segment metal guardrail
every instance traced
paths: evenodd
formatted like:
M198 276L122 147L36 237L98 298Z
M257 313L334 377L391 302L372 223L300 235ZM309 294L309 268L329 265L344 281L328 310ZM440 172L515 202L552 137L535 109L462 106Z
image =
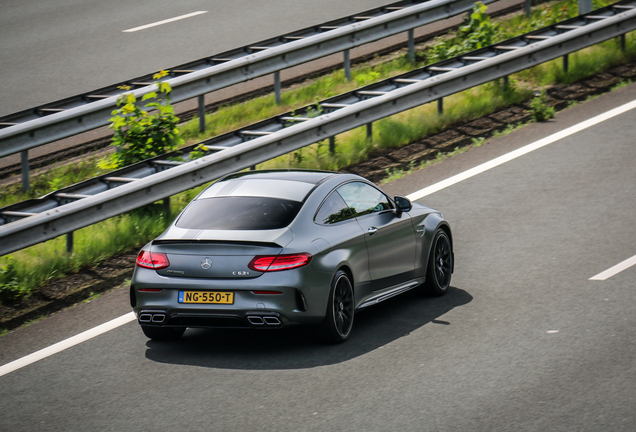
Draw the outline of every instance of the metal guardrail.
M297 123L306 121L321 111L331 112L339 108L382 95L405 85L469 65L514 49L529 42L553 37L557 33L570 31L583 23L595 22L610 16L620 10L620 4L611 9L602 10L595 13L606 15L589 15L569 20L498 44L478 56L466 55L434 64L357 89L290 112L285 113L209 139L203 142L209 149L209 153L215 153L240 144L260 136L268 135ZM112 189L185 163L189 160L189 154L200 142L174 152L159 156L85 181L56 191L42 197L10 205L0 209L0 225L7 224Z
M339 108L382 95L405 85L469 65L511 50L518 49L519 45L530 41L551 38L559 32L566 32L576 28L580 25L604 19L621 10L618 4L612 9L595 12L602 15L589 15L573 19L497 44L479 57L468 55L430 65L324 100L296 110L278 115L209 139L201 143L196 143L173 152L149 159L53 192L43 197L13 204L0 209L0 226L106 191L188 162L191 151L200 144L206 145L209 150L206 154L212 154L243 143L260 136L268 135L297 123L304 122L322 112L331 112Z
M173 103L193 98L239 83L333 54L400 33L470 10L474 5L474 0L405 0L394 4L272 39L180 66L171 71L179 76L167 80L172 87L171 99ZM122 91L117 85L1 118L0 125L0 157L27 150L108 124L118 96ZM120 84L132 84L135 89L127 92L140 96L152 90L152 75ZM495 0L483 0L485 4Z
M0 256L81 228L200 185L231 172L243 169L352 129L458 92L511 74L568 54L636 29L636 0L629 0L546 28L409 73L409 78L393 78L393 89L381 87L390 85L385 81L357 91L358 102L348 101L350 93L333 98L321 106L334 110L315 118L308 118L288 127L281 125L276 131L255 131L263 135L246 142L229 147L209 156L130 182L121 186L0 227Z

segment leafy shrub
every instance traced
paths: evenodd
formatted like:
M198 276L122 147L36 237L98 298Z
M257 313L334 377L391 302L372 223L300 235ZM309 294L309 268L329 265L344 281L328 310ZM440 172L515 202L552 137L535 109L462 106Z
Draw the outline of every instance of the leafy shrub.
M498 25L492 21L490 17L486 14L487 6L478 1L471 12L466 16L456 35L449 39L438 38L435 43L427 52L427 58L428 62L433 63L454 57L463 53L482 48L494 44L498 30Z
M0 303L5 303L9 301L17 300L24 296L28 291L20 286L16 269L15 262L10 255L5 262L7 263L1 266L0 267Z
M531 114L533 119L538 122L543 122L549 120L555 116L555 108L548 105L547 96L544 90L532 99L530 103L531 110Z
M209 148L203 144L199 144L191 151L189 156L189 160L193 160L198 159L208 154Z
M136 97L132 94L124 94L119 97L117 103L118 108L112 112L112 123L109 127L115 131L111 144L118 147L118 151L108 158L101 161L99 165L101 169L110 169L123 167L177 149L184 141L179 132L178 125L179 119L174 114L174 109L169 102L170 85L166 82L156 81L157 90L147 93L142 97L142 101L154 100L145 104L146 111L137 104ZM154 75L153 79L158 80L168 74L165 70ZM147 110L152 110L150 114Z

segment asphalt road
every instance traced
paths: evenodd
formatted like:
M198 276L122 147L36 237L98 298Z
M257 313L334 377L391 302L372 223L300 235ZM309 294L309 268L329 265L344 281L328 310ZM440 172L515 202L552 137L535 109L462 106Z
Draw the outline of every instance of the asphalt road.
M181 341L168 343L148 342L134 321L0 378L0 431L186 430L191 431L361 431L633 431L636 427L636 267L631 267L601 282L588 279L636 254L636 226L634 222L636 187L636 148L632 143L636 112L632 110L425 197L421 202L441 210L454 228L456 267L451 290L443 298L422 298L412 291L358 314L350 340L339 346L318 345L301 329L266 332L188 330ZM625 103L636 100L636 85L632 85L560 113L554 122L531 125L390 184L384 189L395 194L406 195ZM84 303L0 338L0 365L129 312L127 289L121 288L88 303Z
M5 115L78 94L191 61L302 28L377 7L391 2L386 0L282 0L270 1L234 0L230 2L219 0L138 0L134 1L68 0L3 0L0 18L0 80L2 87L0 94L0 116ZM205 10L208 13L135 32L123 32L127 30L191 13Z

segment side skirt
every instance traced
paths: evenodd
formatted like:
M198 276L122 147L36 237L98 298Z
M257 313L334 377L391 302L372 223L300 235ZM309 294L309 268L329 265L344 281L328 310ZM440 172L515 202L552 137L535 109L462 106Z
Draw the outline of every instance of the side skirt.
M357 308L360 309L376 304L393 297L410 290L420 285L424 282L424 278L418 278L418 279L409 281L395 286L381 292L370 297L361 303Z

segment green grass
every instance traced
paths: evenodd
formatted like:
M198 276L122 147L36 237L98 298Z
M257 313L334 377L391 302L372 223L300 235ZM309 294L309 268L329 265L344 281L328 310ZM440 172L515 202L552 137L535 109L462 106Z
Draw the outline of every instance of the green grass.
M376 122L373 126L373 139L368 141L364 127L336 136L336 153L330 153L328 142L323 141L261 164L258 168L287 168L291 167L335 170L360 162L376 151L397 147L440 131L460 121L481 117L508 105L527 100L537 88L556 83L570 83L636 57L636 42L630 33L627 40L628 49L623 53L614 39L570 55L570 72L562 72L562 59L557 59L511 76L509 90L503 90L499 80L444 98L444 115L438 115L436 103L430 103ZM75 250L71 256L65 254L65 236L57 238L0 258L0 294L14 283L27 293L49 281L94 265L110 257L139 247L162 232L169 222L161 212L160 205L154 205L89 226L74 233ZM422 66L422 62L413 64L408 62L405 53L375 60L354 68L352 83L346 80L341 70L286 90L282 96L282 106L277 106L272 95L224 107L206 116L208 128L205 134L199 134L196 119L183 126L182 131L189 144L323 99ZM0 207L26 199L36 197L94 176L100 172L94 159L52 170L32 178L33 189L27 194L21 194L19 185L3 187L0 193ZM499 21L500 40L563 19L565 14L572 15L577 3L570 1L535 8L533 20L528 21L520 15L506 21ZM393 170L389 175L394 179L462 152L467 148L458 148L449 153L439 153L436 158L405 170ZM171 213L176 214L200 191L201 187L171 197ZM471 146L480 146L483 140L477 140Z
M281 96L281 105L276 105L273 95L262 96L245 102L220 107L216 112L206 114L206 132L199 133L198 117L192 120L182 127L181 132L188 143L193 143L237 129L255 122L303 107L327 98L340 94L377 81L401 74L423 65L410 63L403 54L388 61L381 62L371 61L352 69L352 81L347 81L342 70L335 71L301 85L297 85L283 92Z
M0 190L0 208L18 202L43 196L55 190L60 189L93 177L99 174L100 172L96 165L98 160L95 158L90 158L85 160L46 171L40 175L31 176L31 189L26 193L21 190L21 183L16 183L4 186Z
M448 97L444 99L444 115L437 115L437 102L427 104L378 121L373 123L373 138L370 144L367 138L365 126L344 133L336 137L336 154L329 153L328 141L323 141L258 165L259 169L292 168L336 170L355 164L368 158L374 151L400 147L415 140L438 132L449 126L462 120L478 118L491 113L503 107L523 101L531 96L532 90L518 86L512 81L508 90L503 90L501 82L497 80Z

